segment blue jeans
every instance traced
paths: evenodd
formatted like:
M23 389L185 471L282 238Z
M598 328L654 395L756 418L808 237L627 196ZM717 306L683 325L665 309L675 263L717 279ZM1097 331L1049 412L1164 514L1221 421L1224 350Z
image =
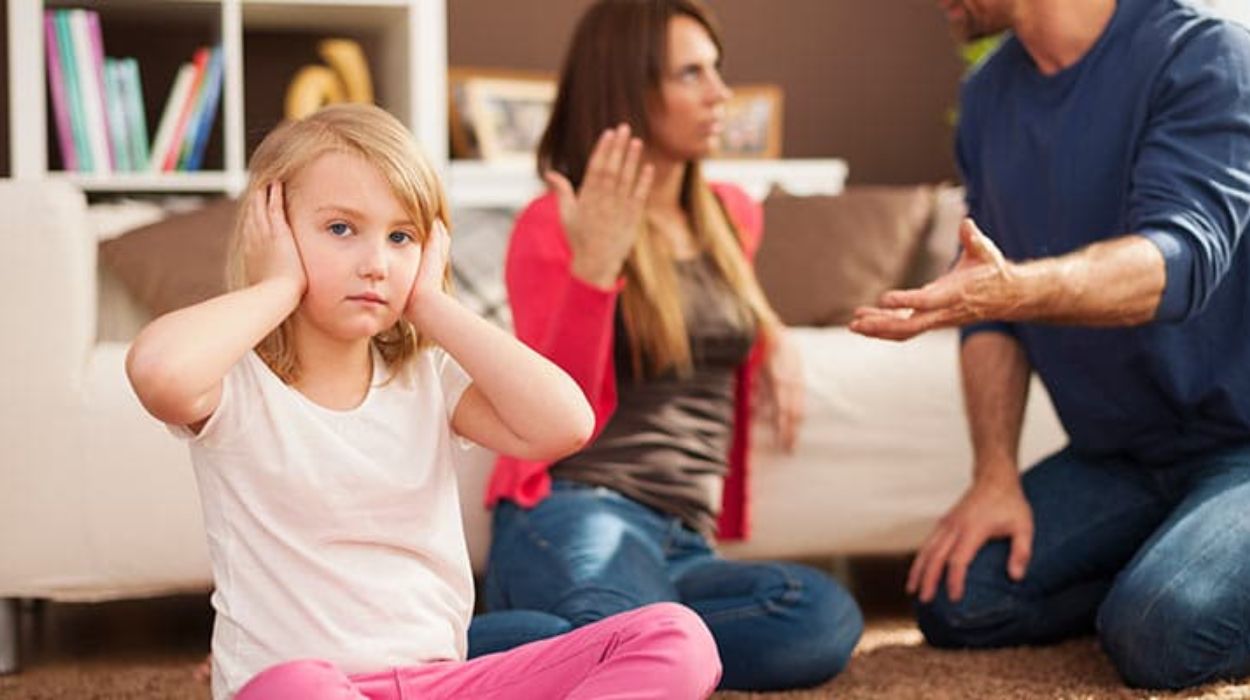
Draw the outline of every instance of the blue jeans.
M678 519L659 513L612 490L556 480L551 496L529 511L503 501L496 507L485 594L489 613L474 619L469 635L470 656L497 651L572 629L646 604L667 601L683 603L697 612L709 627L717 643L724 669L722 688L761 690L813 686L830 678L844 668L862 632L863 618L853 598L831 578L809 567L786 563L724 561L716 556L703 536L685 527Z
M1066 449L1042 461L1023 475L1023 488L1033 511L1035 530L1032 557L1024 580L1014 583L1006 574L1009 541L997 539L983 547L969 567L965 597L953 604L942 587L932 604L917 605L918 622L930 644L942 647L989 647L1043 643L1094 631L1125 682L1133 686L1176 689L1250 674L1250 449L1250 445L1217 451L1157 469L1118 458L1091 459Z

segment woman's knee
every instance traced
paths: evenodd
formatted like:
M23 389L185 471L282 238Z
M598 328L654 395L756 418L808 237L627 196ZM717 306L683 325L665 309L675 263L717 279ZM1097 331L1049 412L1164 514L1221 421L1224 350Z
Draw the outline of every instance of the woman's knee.
M236 700L274 700L278 698L307 698L311 700L334 700L359 697L349 679L339 668L324 660L306 659L285 662L272 666L253 677L236 695Z
M756 602L750 606L707 613L723 644L726 664L724 687L743 690L778 690L819 685L841 672L848 664L863 631L863 615L851 595L831 577L815 569L797 564L769 563L752 568L755 585L751 594Z
M799 585L800 594L792 605L796 608L795 619L801 622L801 629L797 630L805 639L814 656L820 659L818 664L824 677L806 685L822 682L842 671L848 663L862 635L864 624L862 612L851 594L834 579L820 571L801 565L783 564L787 576Z

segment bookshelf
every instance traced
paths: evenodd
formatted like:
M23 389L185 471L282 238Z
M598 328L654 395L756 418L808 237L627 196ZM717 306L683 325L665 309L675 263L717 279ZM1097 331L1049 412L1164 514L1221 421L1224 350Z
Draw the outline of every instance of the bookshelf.
M238 193L246 183L246 157L264 134L280 120L286 84L301 65L321 62L314 49L318 40L335 35L358 40L368 54L377 102L409 125L430 157L441 166L447 160L446 87L446 0L78 0L11 0L7 3L9 172L13 179L65 179L91 193L152 193L171 192ZM99 13L106 53L111 56L134 56L140 63L146 120L153 135L179 64L189 58L197 46L220 44L223 52L222 94L201 170L158 173L119 172L108 174L63 171L50 105L43 28L44 10L87 8Z

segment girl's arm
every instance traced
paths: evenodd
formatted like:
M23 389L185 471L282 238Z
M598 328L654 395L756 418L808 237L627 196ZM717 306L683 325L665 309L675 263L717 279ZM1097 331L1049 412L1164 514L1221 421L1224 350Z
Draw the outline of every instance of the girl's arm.
M422 261L406 311L407 319L444 349L464 368L473 381L454 410L452 424L457 433L497 452L531 460L554 460L581 448L589 438L594 426L594 415L581 389L564 371L510 335L477 316L442 291L441 282L448 258L449 236L438 221L424 247Z
M273 184L262 195L259 191L247 200L247 220L243 235L248 269L258 271L256 284L159 317L145 327L129 350L126 366L127 374L141 403L154 417L169 424L190 426L197 433L220 403L222 379L233 365L296 309L306 286L305 272L284 212L282 184Z

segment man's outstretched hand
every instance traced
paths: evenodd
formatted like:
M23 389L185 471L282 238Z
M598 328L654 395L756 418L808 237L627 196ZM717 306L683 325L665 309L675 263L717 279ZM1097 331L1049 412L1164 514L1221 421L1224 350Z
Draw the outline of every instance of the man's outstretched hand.
M977 321L1010 319L1023 300L1018 289L1016 269L970 219L963 219L960 231L962 251L954 267L941 277L919 289L889 291L882 296L876 307L857 308L849 329L866 336L892 340L906 340L932 329L960 326Z

